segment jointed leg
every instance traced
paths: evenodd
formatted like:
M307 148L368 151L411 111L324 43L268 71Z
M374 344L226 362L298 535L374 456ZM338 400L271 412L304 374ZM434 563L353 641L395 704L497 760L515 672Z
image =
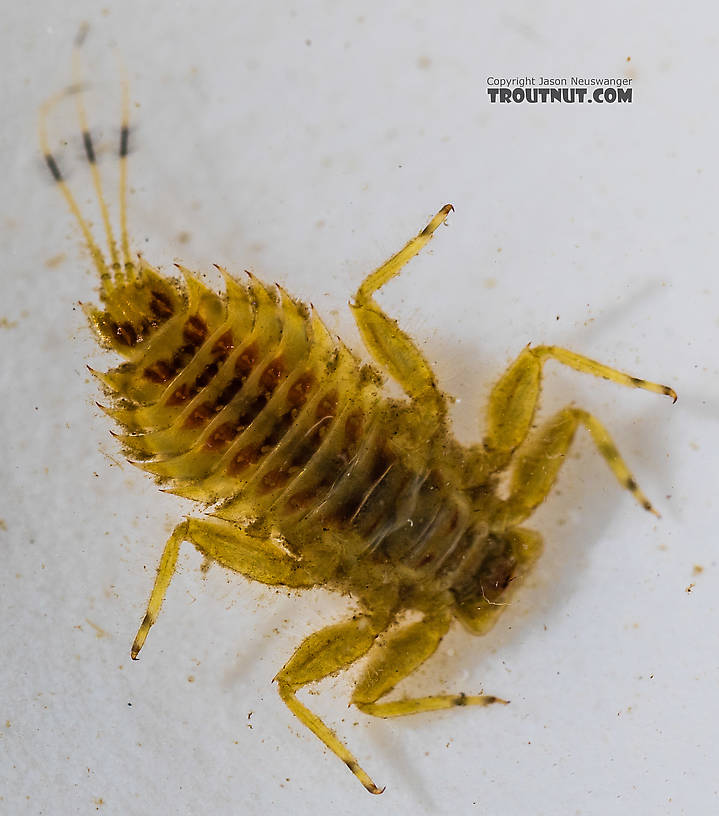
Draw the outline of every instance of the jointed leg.
M676 402L676 394L671 388L634 377L577 354L555 346L541 346L536 348L525 348L511 365L493 388L488 403L488 426L484 442L485 458L479 462L478 470L497 470L507 465L513 452L526 438L532 423L540 393L542 366L546 358L552 358L579 371L587 373L625 385L671 396ZM593 419L587 426L600 446L604 438L609 439L601 425Z
M384 622L374 621L370 616L357 616L351 621L327 627L305 639L275 678L281 697L291 711L336 755L343 761L369 792L376 794L383 793L360 766L354 756L320 718L296 699L296 693L301 687L347 668L366 653L374 642Z
M475 705L485 706L497 702L507 702L491 695L434 695L382 703L377 701L388 693L404 678L411 674L434 653L449 627L451 618L449 612L429 617L404 627L375 648L375 654L357 684L351 702L366 713L385 718L445 709L458 706Z
M533 355L542 362L547 358L551 358L578 371L591 374L626 386L633 387L672 397L675 403L677 399L676 392L670 387L635 377L563 348L555 346L540 346L531 350Z
M434 217L427 226L400 251L364 280L350 304L367 350L378 363L389 372L409 396L438 415L445 411L444 397L439 390L431 369L421 352L405 332L400 329L396 321L387 316L374 299L374 293L399 273L403 266L429 242L434 232L453 208L447 204Z
M231 523L216 519L188 519L176 527L165 546L145 616L138 631L131 650L131 657L135 660L144 643L150 628L156 621L168 587L175 570L181 544L188 540L210 561L214 561L253 580L272 585L279 584L292 587L311 586L321 580L320 571L293 558L271 541L253 537Z
M636 482L604 426L593 416L582 409L567 407L558 413L542 426L521 452L511 471L510 495L494 521L494 525L501 528L514 526L527 518L549 493L574 438L577 427L581 424L588 430L599 452L611 469L621 486L630 491L635 498L646 510L659 515Z
M487 450L501 454L511 453L526 438L535 412L541 387L541 368L547 358L552 358L579 371L587 373L631 387L639 388L670 396L676 401L676 393L669 387L634 377L567 350L553 346L540 346L536 348L525 348L500 379L491 392L488 407L488 429L484 442Z

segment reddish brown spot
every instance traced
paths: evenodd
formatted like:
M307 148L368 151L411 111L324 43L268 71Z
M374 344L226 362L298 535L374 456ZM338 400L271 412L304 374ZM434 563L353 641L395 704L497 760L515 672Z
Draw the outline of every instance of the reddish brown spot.
M259 460L261 455L259 450L253 446L248 446L238 452L228 467L228 474L235 475L241 472L252 464L256 464Z
M231 330L228 330L217 340L212 349L212 354L220 361L224 361L228 356L230 352L234 347L233 335Z
M235 438L238 429L235 423L226 422L218 427L209 437L205 444L206 449L211 450L220 450Z
M264 445L272 448L277 445L293 424L293 419L290 413L286 414L276 422L270 434L265 438Z
M200 427L206 423L208 419L214 415L214 408L212 404L208 402L205 402L198 406L186 420L184 426L186 428L196 428Z
M283 376L285 371L284 365L281 357L270 362L263 372L260 378L260 383L270 394L273 393Z
M382 446L377 452L370 473L370 481L373 483L385 474L395 461L386 447Z
M143 375L146 379L159 384L167 382L171 377L173 373L172 369L166 361L159 360L144 369Z
M129 322L125 322L119 325L112 322L112 327L113 333L120 344L132 347L137 344L137 334L133 325Z
M228 404L241 389L243 384L244 378L234 378L223 390L217 398L216 402L216 406L218 409L223 407Z
M355 445L361 436L364 419L363 413L358 410L351 413L347 418L345 422L345 440L351 445Z
M483 566L477 577L480 583L484 597L488 601L493 602L498 598L510 583L516 563L514 558L510 555L503 555L501 556L496 556Z
M289 466L293 468L303 468L310 460L317 447L309 443L303 445L296 450L290 462Z
M212 363L207 365L201 374L195 379L195 386L197 390L201 389L208 385L218 371L219 367L217 363Z
M235 363L235 370L237 374L244 375L249 374L257 361L258 353L257 347L253 344L240 353Z
M421 567L426 565L432 562L435 558L435 554L433 553L429 553L424 556L420 562L419 566Z
M287 402L292 406L297 408L302 406L306 401L309 394L313 388L316 381L314 375L310 373L305 373L298 378L289 389L287 397Z
M316 450L319 443L319 438L315 435L314 437L298 447L291 459L290 463L290 467L295 468L301 468L309 461Z
M289 497L286 503L286 507L291 511L296 511L306 507L312 503L315 497L315 490L306 490L295 493Z
M198 315L194 315L187 320L183 329L183 338L189 343L194 346L199 346L205 340L208 331L207 326L203 319Z
M266 491L270 491L282 486L288 481L290 476L288 472L282 468L278 468L267 473L262 480L262 484Z
M238 424L245 427L251 423L265 406L267 403L267 395L259 395L245 408L238 420Z
M183 384L175 390L173 394L169 398L166 403L169 406L175 406L183 404L193 397L196 393L195 389L187 384Z
M336 412L338 399L336 390L323 396L318 405L317 404L316 415L317 419L334 416Z
M169 318L173 313L173 307L170 299L165 293L153 290L151 293L150 309L155 316L163 320Z
M147 317L143 317L141 321L139 329L137 333L137 338L138 342L143 342L151 327L156 327L157 323L153 321L151 322Z
M300 440L295 449L290 462L290 467L295 468L300 468L304 467L318 449L329 425L329 421L321 421L316 423L311 432Z
M180 347L173 356L171 363L173 371L177 371L184 367L189 360L193 357L195 349L193 345L189 344Z

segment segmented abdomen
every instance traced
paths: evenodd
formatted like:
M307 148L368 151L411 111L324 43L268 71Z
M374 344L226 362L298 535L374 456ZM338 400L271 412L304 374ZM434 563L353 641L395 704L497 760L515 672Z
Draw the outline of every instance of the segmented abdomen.
M135 348L128 362L100 377L116 399L115 407L104 409L128 431L119 437L132 460L167 483L172 491L207 504L243 496L253 515L285 493L284 510L291 513L306 502L309 490L317 491L317 474L329 472L333 460L351 462L379 397L376 379L367 373L341 342L335 342L316 315L279 288L269 290L252 276L246 288L228 276L226 297L222 298L189 275L183 307L156 333Z
M270 290L250 275L247 288L226 275L226 293L223 298L186 273L186 290L154 334L140 334L127 350L128 362L100 377L114 397L114 407L104 409L126 429L120 438L130 459L165 483L169 491L208 504L222 503L222 517L262 523L283 533L291 547L309 537L324 537L328 531L339 534L345 556L404 566L451 588L461 576L471 574L487 555L486 531L474 530L466 498L442 470L431 450L434 439L413 444L410 428L413 405L383 398L378 374L360 363L340 341L335 341L315 314L278 287Z

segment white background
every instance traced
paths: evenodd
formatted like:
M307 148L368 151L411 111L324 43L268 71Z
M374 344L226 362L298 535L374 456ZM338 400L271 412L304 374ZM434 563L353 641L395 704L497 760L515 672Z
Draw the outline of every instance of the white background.
M716 739L719 669L716 532L719 294L717 290L717 12L684 4L448 3L196 3L10 3L3 9L0 252L2 375L0 518L0 812L11 814L285 813L702 814L717 811ZM533 519L546 539L546 554L494 631L481 640L454 629L431 662L404 686L404 691L488 691L511 699L512 705L381 722L346 708L352 677L324 682L310 704L335 726L386 793L374 798L287 712L270 680L303 637L346 613L347 602L319 591L288 597L214 568L203 579L198 554L185 549L165 606L138 663L128 658L164 541L190 504L166 495L120 457L85 365L111 365L98 353L77 304L97 293L88 255L36 148L36 112L47 97L70 84L71 43L83 20L90 26L85 52L91 91L88 97L103 175L115 205L120 59L127 65L133 99L130 216L134 246L169 273L175 260L202 271L217 262L276 281L317 306L331 327L360 348L346 302L363 277L399 247L448 201L457 207L426 252L380 295L384 305L421 344L446 390L456 395L456 431L463 441L478 440L488 388L527 342L559 344L678 390L678 404L547 364L542 415L573 401L600 416L663 517L659 522L632 503L582 432L552 496ZM487 76L632 76L635 100L629 105L491 105L486 94ZM65 101L51 118L52 145L88 216L96 220L72 104Z

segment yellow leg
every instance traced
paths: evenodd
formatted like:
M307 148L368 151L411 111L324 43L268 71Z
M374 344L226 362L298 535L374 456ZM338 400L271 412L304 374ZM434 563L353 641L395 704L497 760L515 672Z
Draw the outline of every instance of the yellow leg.
M146 612L131 649L131 658L136 659L146 639L148 633L158 616L168 587L175 570L181 544L185 541L191 542L206 558L256 581L271 585L283 585L291 587L311 586L323 580L323 571L332 569L332 562L324 563L320 569L293 558L271 541L253 537L231 523L216 519L189 519L176 527L165 546Z
M526 437L532 422L540 393L542 365L547 358L552 358L579 371L587 373L625 385L671 396L676 402L676 394L671 388L634 377L598 363L588 358L554 346L541 346L534 349L525 348L500 379L491 392L488 407L488 427L484 442L486 450L497 457L499 463L508 461L508 456Z
M643 508L659 516L657 512L638 485L605 428L595 417L581 409L568 407L559 412L540 428L518 457L512 469L510 485L510 495L500 510L492 526L502 528L511 527L524 521L548 495L574 438L577 427L581 424L588 430L600 454L608 464L621 486L630 491Z
M292 713L320 739L334 754L340 758L370 793L378 794L385 790L379 788L361 767L355 757L328 726L296 698L296 692L305 685L347 668L366 653L374 642L384 622L362 615L350 621L327 627L305 639L276 677L280 695Z
M591 374L624 385L642 389L672 397L675 403L677 399L676 392L670 387L652 382L624 373L583 356L557 346L540 346L532 350L533 355L542 361L547 358L551 358L578 371Z
M401 386L410 398L418 400L421 405L425 405L439 417L443 415L446 409L444 397L438 388L432 370L421 352L407 334L400 329L396 321L387 316L374 299L374 293L399 273L404 265L419 252L430 240L434 232L453 209L452 205L446 205L434 217L426 227L401 250L365 279L350 304L366 348L379 365L386 369Z
M434 695L382 703L376 701L388 693L403 679L411 674L434 653L450 625L451 617L448 612L427 618L402 628L382 644L357 683L351 702L366 713L383 718L393 717L446 709L459 706L476 705L484 706L497 702L508 702L491 695L468 696L463 693L452 695Z

